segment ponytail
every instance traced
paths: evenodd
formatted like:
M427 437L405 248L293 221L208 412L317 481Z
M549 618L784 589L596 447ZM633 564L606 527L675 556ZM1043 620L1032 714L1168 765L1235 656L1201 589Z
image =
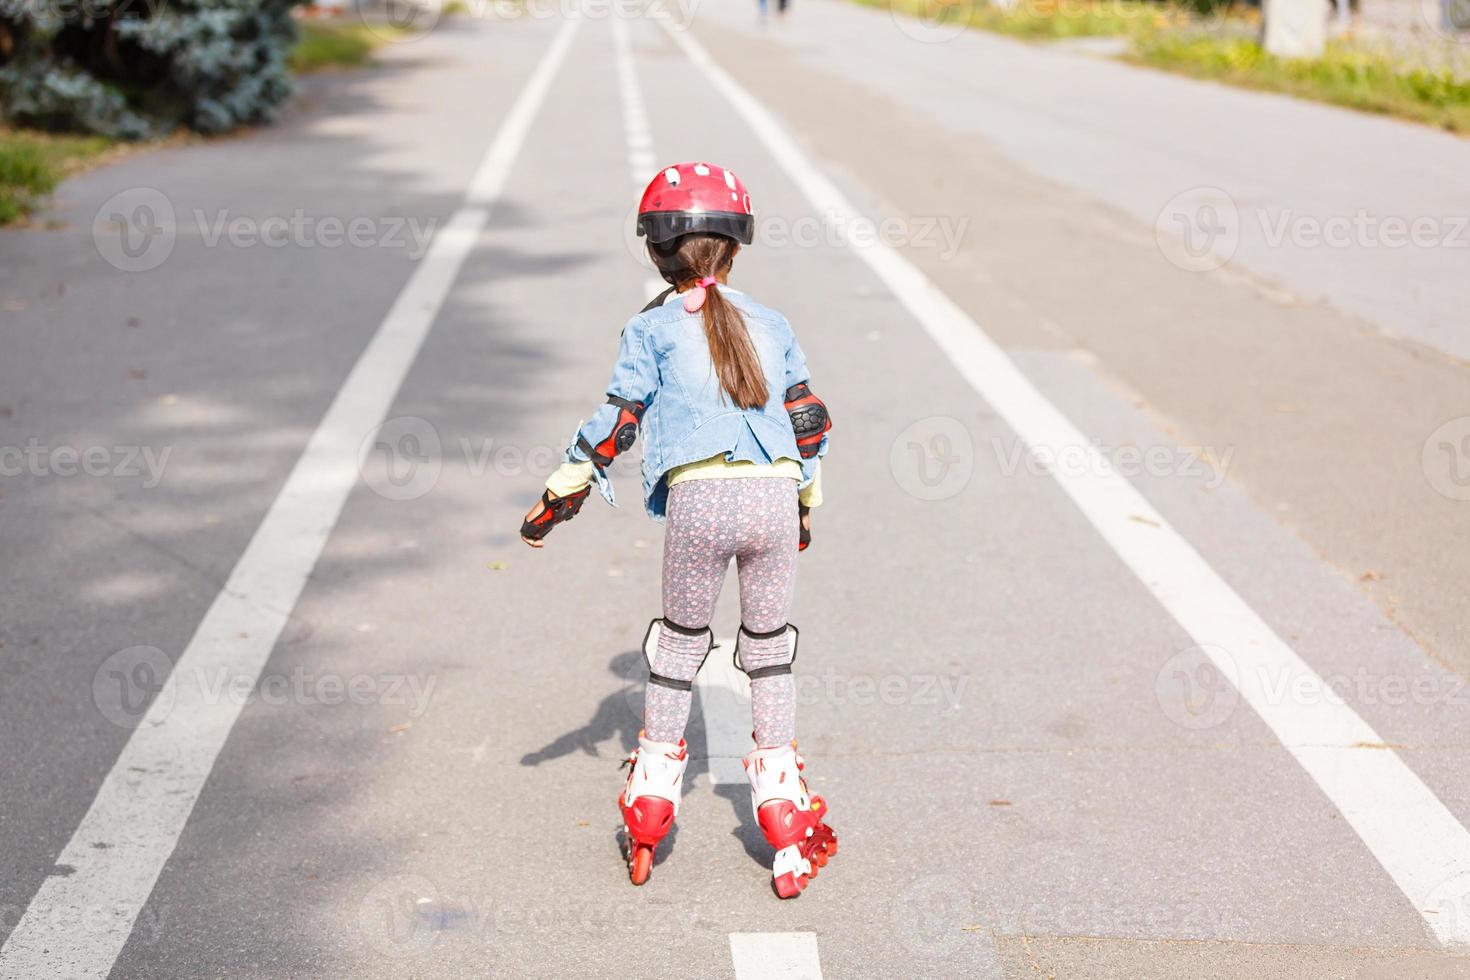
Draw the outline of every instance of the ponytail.
M770 395L762 367L741 312L722 293L714 276L730 270L738 244L732 239L716 235L690 234L674 240L672 250L650 244L650 254L666 280L677 287L690 287L684 306L690 312L701 310L707 343L717 378L724 393L738 409L754 409L765 404Z

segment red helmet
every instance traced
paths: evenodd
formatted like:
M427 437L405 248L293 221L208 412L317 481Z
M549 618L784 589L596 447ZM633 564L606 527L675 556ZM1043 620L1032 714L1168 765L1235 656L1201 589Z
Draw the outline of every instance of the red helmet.
M706 233L726 236L748 245L753 239L754 220L749 195L741 181L730 170L703 163L682 163L663 169L648 185L640 201L636 231L658 245L689 233Z

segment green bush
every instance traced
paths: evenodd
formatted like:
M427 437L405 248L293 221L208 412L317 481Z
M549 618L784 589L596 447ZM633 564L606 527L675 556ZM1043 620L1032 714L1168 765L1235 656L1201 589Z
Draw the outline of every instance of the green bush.
M297 35L290 9L298 0L84 0L67 4L11 3L0 5L0 111L12 122L44 129L93 132L124 139L136 139L184 126L208 134L270 119L292 90L287 60Z

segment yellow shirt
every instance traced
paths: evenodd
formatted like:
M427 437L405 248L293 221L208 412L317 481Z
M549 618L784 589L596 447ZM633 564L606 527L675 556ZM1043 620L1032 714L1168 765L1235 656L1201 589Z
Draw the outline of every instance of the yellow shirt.
M788 478L800 481L802 474L801 465L794 460L782 458L771 464L760 464L748 461L728 461L720 454L710 458L676 467L667 474L667 482L670 487L683 482L700 479L743 478ZM546 486L557 498L579 492L591 483L594 465L590 462L564 462L548 479ZM813 481L800 491L799 500L802 505L813 508L822 504L820 463L814 469Z

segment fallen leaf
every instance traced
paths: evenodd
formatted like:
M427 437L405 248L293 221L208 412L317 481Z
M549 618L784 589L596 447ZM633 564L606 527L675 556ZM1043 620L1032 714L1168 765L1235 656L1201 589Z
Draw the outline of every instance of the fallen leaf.
M408 730L412 727L412 722L406 722L392 726L387 731L392 734L400 734Z
M989 801L989 805L995 807L1007 807L1013 805L1012 801L996 799Z
M1381 581L1383 577L1382 573L1376 570L1371 569L1364 572L1360 575L1359 580L1363 582L1372 582Z
M491 570L504 570L508 568L509 563L505 561L493 561L488 564L488 568Z
M1130 515L1128 519L1152 527L1160 527L1161 525L1157 522L1151 519L1138 515Z

